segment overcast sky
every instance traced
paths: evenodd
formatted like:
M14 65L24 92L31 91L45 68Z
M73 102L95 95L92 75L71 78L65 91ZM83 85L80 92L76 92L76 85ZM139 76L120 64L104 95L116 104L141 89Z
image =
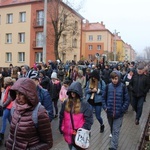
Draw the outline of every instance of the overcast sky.
M84 1L82 11L81 9L80 14L91 22L99 22L103 21L103 22L108 30L109 29L112 33L114 33L115 28L117 32L121 32L119 34L124 42L129 44L139 53L141 53L145 48L146 47L150 47L150 0L74 0L74 2Z

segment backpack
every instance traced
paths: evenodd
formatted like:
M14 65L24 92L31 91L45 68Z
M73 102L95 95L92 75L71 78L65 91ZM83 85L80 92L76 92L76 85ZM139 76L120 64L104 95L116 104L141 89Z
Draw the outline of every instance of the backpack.
M41 106L42 106L40 102L39 102L32 112L32 119L36 128L38 128L38 111ZM15 108L13 106L11 109L11 116L12 116L15 110Z

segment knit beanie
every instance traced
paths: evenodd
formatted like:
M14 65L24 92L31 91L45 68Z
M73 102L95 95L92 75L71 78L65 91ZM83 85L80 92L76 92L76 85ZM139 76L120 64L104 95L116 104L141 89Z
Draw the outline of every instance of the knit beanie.
M57 79L57 73L55 72L54 71L51 75L51 80L52 78Z
M99 72L97 70L93 70L90 74L90 78L93 77L97 79L98 80L100 80Z

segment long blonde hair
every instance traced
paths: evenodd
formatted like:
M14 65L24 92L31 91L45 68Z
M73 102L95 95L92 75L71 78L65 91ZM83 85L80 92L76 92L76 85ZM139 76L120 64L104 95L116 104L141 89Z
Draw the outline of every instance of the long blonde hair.
M89 83L89 88L91 89L95 88L98 89L98 79L97 81L96 77L94 81L92 77L91 76Z
M78 98L75 99L69 98L66 103L65 107L65 111L70 112L72 109L72 113L76 114L80 113L81 105L80 99Z

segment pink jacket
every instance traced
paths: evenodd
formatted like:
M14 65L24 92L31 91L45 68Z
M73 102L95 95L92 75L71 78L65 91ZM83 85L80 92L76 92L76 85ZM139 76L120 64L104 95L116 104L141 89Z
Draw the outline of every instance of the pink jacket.
M64 118L62 124L61 129L63 132L65 141L69 144L73 143L72 142L72 135L73 131L70 115L71 114L65 111L64 114ZM73 116L74 124L74 128L77 129L83 126L84 122L85 122L84 120L83 113L78 113L80 114L72 114Z
M61 102L65 102L63 101L66 100L68 97L69 96L65 93L67 93L67 88L66 90L65 86L62 85L59 95L59 99Z

